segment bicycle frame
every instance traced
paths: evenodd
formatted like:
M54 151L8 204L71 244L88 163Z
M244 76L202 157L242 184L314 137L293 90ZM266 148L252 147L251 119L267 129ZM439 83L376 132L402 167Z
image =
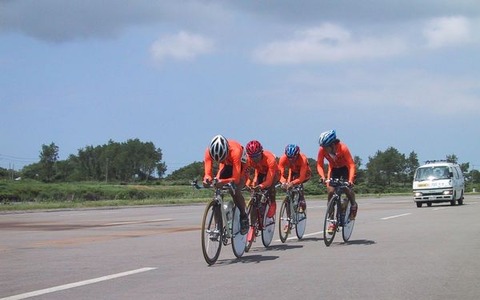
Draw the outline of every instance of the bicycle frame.
M350 204L349 200L342 200L342 195L346 189L349 189L349 183L339 179L331 179L326 182L335 189L331 199L327 204L327 209L325 215L323 235L324 237L324 242L327 247L332 243L336 233L338 231L342 228L342 237L346 243L349 239L353 230L354 220L350 220L346 215L346 212L350 210ZM332 225L336 230L330 230Z
M254 227L258 230L263 230L264 226L263 221L264 214L266 213L265 209L266 209L267 204L270 200L268 194L268 190L262 190L256 191L252 189L251 192L250 203L252 203L252 207L255 211L255 219L253 220L251 219L252 223L251 226L256 226ZM252 222L255 221L255 223Z
M344 189L349 188L348 182L343 182L337 179L333 179L331 180L330 181L330 186L334 187L334 192L332 197L330 201L335 201L337 208L337 220L339 220L338 226L343 227L344 219L348 202L344 202L341 197L344 192ZM349 201L348 199L345 201Z
M218 182L215 178L213 182L214 190L214 195L212 200L208 202L203 215L201 235L202 251L206 262L210 265L214 264L218 258L221 250L222 245L227 245L231 238L232 248L234 253L237 258L241 257L245 250L246 236L240 234L240 213L233 201L224 201L224 195L228 192L233 194L235 191L234 185L230 183L220 187L216 187ZM199 189L195 181L191 184Z
M267 213L270 206L270 198L268 193L268 189L262 190L257 190L251 189L251 195L250 200L247 206L249 215L251 220L250 228L247 237L247 242L245 251L249 251L253 243L260 234L261 233L262 238L262 242L265 247L269 247L270 244L273 238L275 222L275 215L271 218L267 218Z
M303 238L303 235L305 231L306 221L307 216L305 212L301 213L298 212L298 205L300 193L303 189L303 185L299 184L285 191L286 197L282 204L280 209L279 224L279 231L280 239L283 243L287 240L290 230L295 227L297 237L299 240ZM281 228L288 226L288 230L284 230L287 228ZM283 214L286 212L286 215Z

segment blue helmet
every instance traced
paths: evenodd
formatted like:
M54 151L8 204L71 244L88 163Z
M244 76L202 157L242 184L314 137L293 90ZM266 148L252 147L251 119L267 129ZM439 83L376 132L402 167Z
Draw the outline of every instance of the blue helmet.
M285 148L285 154L288 158L292 158L296 156L300 153L300 149L298 145L292 144L288 144Z
M335 130L329 130L331 131L327 131L320 134L319 139L318 141L320 146L325 147L325 146L329 146L337 139Z

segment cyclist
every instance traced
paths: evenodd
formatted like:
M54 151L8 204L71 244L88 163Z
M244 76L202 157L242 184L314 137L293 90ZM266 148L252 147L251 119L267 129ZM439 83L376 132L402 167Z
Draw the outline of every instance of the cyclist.
M327 159L328 163L328 173L326 177L336 179L348 179L349 186L353 188L356 169L354 161L348 147L337 138L335 130L330 130L320 134L319 139L319 149L317 159L317 169L321 182L325 182L324 163L324 159ZM357 213L358 207L353 189L345 189L345 193L351 204L351 209L349 219L354 220ZM332 197L335 189L327 184L328 202ZM332 223L331 228L328 228L328 232L332 232L337 229Z
M241 234L244 235L248 232L249 224L248 217L246 213L246 209L245 200L241 191L245 185L246 179L246 164L247 160L246 153L242 145L236 141L232 140L227 140L223 135L216 135L211 141L205 152L204 163L204 177L203 182L204 186L210 186L212 182L213 162L218 163L218 171L217 176L218 182L216 187L221 187L226 184L230 183L234 183L235 190L231 195L236 205L240 211L240 216Z
M270 200L270 207L267 213L267 217L271 218L275 215L276 207L276 193L275 184L280 180L280 173L276 159L276 156L271 152L263 149L263 147L260 142L256 140L252 140L246 144L246 150L248 157L247 164L248 168L254 170L254 175L253 179L247 181L247 185L255 189L268 189L268 196Z
M289 189L295 185L299 185L309 180L311 176L311 170L309 165L308 160L305 154L301 153L298 145L294 144L288 144L285 148L284 154L279 160L278 164L280 172L280 181L282 184L282 188ZM304 196L303 189L299 195L299 210L300 214L306 210L306 202ZM285 176L285 169L288 168L288 176Z

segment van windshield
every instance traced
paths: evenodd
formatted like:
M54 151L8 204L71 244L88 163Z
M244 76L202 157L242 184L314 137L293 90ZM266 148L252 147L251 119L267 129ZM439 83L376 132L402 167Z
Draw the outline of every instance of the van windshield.
M418 169L417 170L415 176L415 181L435 180L442 179L448 179L450 178L449 169L447 166L438 166L434 167L422 167Z

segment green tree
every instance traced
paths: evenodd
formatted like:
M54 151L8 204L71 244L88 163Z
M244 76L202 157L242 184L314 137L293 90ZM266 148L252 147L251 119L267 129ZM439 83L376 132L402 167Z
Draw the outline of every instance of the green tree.
M457 164L458 160L458 157L454 154L449 154L451 155L446 155L446 161L448 162Z
M374 184L379 185L384 187L393 183L391 182L401 182L401 178L405 173L405 168L406 164L405 155L398 152L398 150L392 147L390 147L383 152L379 150L373 157L369 157L369 161L367 164L367 173L366 173L368 182Z
M201 180L203 179L204 171L204 167L203 162L195 162L191 164L190 164L172 172L170 175L165 178L166 180L179 182L188 183L192 181L193 179L197 179Z
M413 181L414 174L416 170L419 166L418 156L413 150L409 155L405 162L405 171L404 169L405 174L404 183Z
M58 157L59 148L53 142L49 145L42 144L42 150L40 154L40 163L41 167L40 174L40 179L45 182L49 182L53 181L55 174L55 165L58 160L59 156Z

